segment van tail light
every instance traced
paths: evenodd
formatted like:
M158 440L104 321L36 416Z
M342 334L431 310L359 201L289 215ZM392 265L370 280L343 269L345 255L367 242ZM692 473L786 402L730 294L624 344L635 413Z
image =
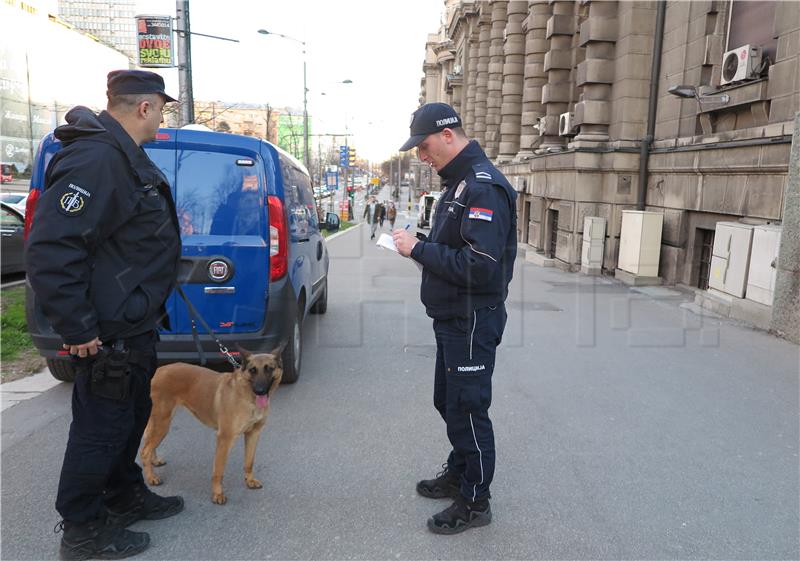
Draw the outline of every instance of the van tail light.
M27 240L31 229L35 210L41 191L38 189L31 189L26 202L26 209L24 223L24 229L23 236L24 240Z
M269 227L270 237L270 281L278 280L287 274L288 267L288 229L283 204L277 196L268 196Z

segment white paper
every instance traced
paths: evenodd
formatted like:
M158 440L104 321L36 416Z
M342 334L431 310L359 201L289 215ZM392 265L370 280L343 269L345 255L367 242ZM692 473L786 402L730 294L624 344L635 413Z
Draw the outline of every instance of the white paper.
M399 253L391 235L385 233L381 233L376 243L376 246L384 248Z
M399 252L395 244L391 235L385 233L381 233L376 243L376 246L393 251L399 254ZM422 271L423 267L420 263L410 258L406 258L414 263L419 270Z

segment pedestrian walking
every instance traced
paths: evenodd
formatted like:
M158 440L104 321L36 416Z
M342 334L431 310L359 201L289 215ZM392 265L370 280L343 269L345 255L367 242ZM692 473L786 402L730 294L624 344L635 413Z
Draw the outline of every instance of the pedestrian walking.
M381 204L380 213L380 217L379 219L380 227L383 228L384 222L386 218L386 201L385 201Z
M371 239L375 239L375 233L379 223L381 212L381 206L377 201L376 197L372 196L371 195L369 203L365 207L363 215L370 227Z
M121 558L140 553L149 546L149 534L125 529L139 519L157 520L179 513L184 505L182 497L162 497L148 490L135 459L151 409L150 380L156 368L157 327L166 319L164 304L175 285L181 246L178 220L168 181L140 146L155 139L165 103L177 101L164 92L164 80L155 73L137 70L119 70L107 74L107 109L99 114L77 105L66 114L67 124L54 130L64 147L54 156L46 172L44 190L38 202L26 250L27 275L37 302L71 356L76 370L72 399L72 420L57 493L56 508L64 520L56 528L64 531L60 544L60 559Z
M505 301L516 255L516 194L507 180L490 162L477 142L466 137L459 117L452 107L443 103L428 103L413 113L409 140L399 149L403 152L417 146L419 159L436 169L443 181L443 191L436 209L436 220L428 238L418 239L403 229L393 230L393 238L399 252L423 265L420 297L428 315L432 318L437 349L433 398L435 407L444 419L452 448L442 471L435 478L418 482L416 491L426 498L453 498L453 504L428 520L428 529L439 534L451 534L491 523L490 488L494 473L495 449L492 424L488 414L492 390L491 383L497 347L501 341L506 321Z
M394 230L397 213L397 210L394 202L390 202L387 211L387 217L390 223L390 228Z

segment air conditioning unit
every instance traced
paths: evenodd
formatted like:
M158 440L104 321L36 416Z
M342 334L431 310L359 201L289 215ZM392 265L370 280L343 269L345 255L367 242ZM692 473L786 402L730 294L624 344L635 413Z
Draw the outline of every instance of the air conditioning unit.
M559 118L559 136L573 136L577 133L576 128L574 124L574 114L569 112L561 114Z
M724 53L722 60L722 68L720 80L720 85L725 85L734 82L750 79L758 78L762 63L762 51L761 47L749 45L744 45Z

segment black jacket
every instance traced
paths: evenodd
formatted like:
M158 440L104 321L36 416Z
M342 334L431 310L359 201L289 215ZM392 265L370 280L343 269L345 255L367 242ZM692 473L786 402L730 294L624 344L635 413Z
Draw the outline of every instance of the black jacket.
M423 265L421 292L421 299L429 316L436 319L470 316L474 310L504 302L506 298L516 256L516 194L504 176L494 167L474 139L438 173L444 180L444 190L437 203L433 226L428 240L415 244L410 256Z
M66 113L67 125L56 128L55 135L64 146L53 158L46 171L44 190L38 201L26 249L27 275L38 304L57 333L69 344L82 344L99 336L103 342L140 334L155 328L164 317L164 303L175 285L181 246L177 217L168 182L156 166L113 117L105 111L97 115L87 108L78 106Z

